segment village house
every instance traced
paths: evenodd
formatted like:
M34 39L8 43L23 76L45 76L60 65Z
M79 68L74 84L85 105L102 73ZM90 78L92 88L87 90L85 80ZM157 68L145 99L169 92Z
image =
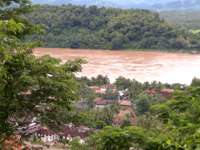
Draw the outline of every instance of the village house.
M46 143L50 145L54 145L56 143L61 141L59 140L66 140L70 141L74 138L78 138L80 139L80 143L84 143L85 139L92 131L91 129L84 126L76 126L71 123L69 124L65 124L63 128L63 131L59 133L54 132L47 128L41 128L37 131L35 132L34 136L39 139L44 143Z
M160 92L163 97L170 98L174 92L176 90L165 88L160 91Z
M162 96L166 98L170 98L174 92L176 90L168 88L164 88L160 90L153 89L149 89L145 91L149 96L156 96L156 94L160 94Z
M35 116L34 118L30 118L28 119L32 121L30 122L26 122L28 123L24 126L20 126L16 125L18 126L17 129L16 133L18 134L22 134L28 136L28 135L32 135L33 134L41 128L41 126L37 120L37 119Z
M114 93L116 90L116 89L115 85L111 84L106 84L108 85L96 86L90 86L90 90L91 89L97 94L105 94L108 89L111 89Z
M48 144L52 145L57 142L59 141L59 135L52 131L46 128L43 128L39 129L37 132L36 130L35 137L36 137L40 139L41 139L41 141L45 143L50 143Z
M100 109L108 107L115 103L115 101L111 100L106 100L101 98L97 98L95 101L95 108Z
M63 133L60 134L60 138L62 139L66 139L66 140L70 141L74 138L78 138L80 139L80 143L84 143L85 142L85 138L87 138L92 131L90 128L83 126L76 127L76 126L72 124L68 124L66 125L65 125Z
M97 86L91 86L90 89L91 89L97 94L105 94L106 90L106 88Z

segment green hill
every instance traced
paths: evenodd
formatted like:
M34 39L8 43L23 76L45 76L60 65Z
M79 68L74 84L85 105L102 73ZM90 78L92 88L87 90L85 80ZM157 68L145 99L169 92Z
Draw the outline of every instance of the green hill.
M159 13L161 17L162 18L163 18L170 23L170 24L184 27L188 29L191 29L196 30L200 29L200 11L198 10L195 11L193 10L189 11L163 11Z
M51 6L45 5L37 8L34 12L26 17L34 23L43 24L46 28L46 34L39 36L31 37L36 38L44 42L44 47L57 47L82 48L105 49L187 49L196 47L197 43L196 41L191 39L189 35L185 31L179 30L173 27L160 18L158 14L145 10L127 10L107 8L98 8L95 6L88 7L80 6L67 5L59 6Z

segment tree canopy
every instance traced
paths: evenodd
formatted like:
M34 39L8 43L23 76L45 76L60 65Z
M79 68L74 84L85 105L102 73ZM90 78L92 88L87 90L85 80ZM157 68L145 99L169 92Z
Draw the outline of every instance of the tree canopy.
M1 1L0 4L0 55L0 143L6 135L11 133L16 130L16 128L29 124L33 117L40 119L41 114L48 112L55 112L61 108L62 108L66 111L70 109L70 105L73 101L78 99L78 84L76 81L75 72L80 71L82 60L71 61L61 64L59 60L46 56L39 58L37 58L33 55L32 50L34 43L24 42L25 36L41 31L38 27L28 22L22 15L30 11L33 8L29 0L12 0L8 1ZM55 119L54 117L49 119Z
M150 109L150 114L147 115L147 118L144 118L144 122L150 124L150 126L146 126L140 125L136 127L128 127L124 128L112 127L107 127L93 135L89 143L90 147L92 145L98 150L128 150L131 148L135 149L150 150L154 149L158 150L198 150L200 147L199 141L200 142L199 130L200 128L199 124L200 120L200 110L199 106L200 94L200 87L194 86L189 86L186 90L182 91L178 91L174 94L173 98L167 101L153 105Z
M43 6L39 6L34 12L27 16L30 21L37 24L41 24L45 26L47 30L46 34L41 36L33 36L29 39L34 39L36 38L44 41L44 47L84 48L97 49L183 49L196 48L198 45L198 41L194 40L186 31L176 28L170 25L160 18L158 14L147 10L125 10L109 8L98 8L95 6L88 7L80 6L67 5L59 6L51 6L45 5Z

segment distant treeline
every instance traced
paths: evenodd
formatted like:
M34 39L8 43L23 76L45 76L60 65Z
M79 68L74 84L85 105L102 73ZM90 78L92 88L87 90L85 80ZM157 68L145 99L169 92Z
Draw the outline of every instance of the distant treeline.
M42 24L45 26L46 32L44 35L36 36L31 37L30 39L34 38L38 39L43 42L43 47L52 47L75 48L109 49L180 49L190 49L199 47L198 40L193 38L187 31L173 27L160 18L159 14L145 10L127 10L107 8L98 8L95 6L88 7L80 6L67 5L59 6L53 6L43 5L45 6L40 6L32 13L26 16L31 22L38 24Z
M165 11L159 12L160 16L170 23L170 24L178 26L181 26L191 30L191 29L195 30L199 30L200 28L200 11L198 10L192 10L188 11L186 10L180 11L180 10L178 11Z

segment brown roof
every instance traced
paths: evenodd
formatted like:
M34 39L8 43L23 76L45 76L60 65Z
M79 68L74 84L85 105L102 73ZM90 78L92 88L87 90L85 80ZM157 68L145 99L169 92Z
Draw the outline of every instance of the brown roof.
M56 133L46 128L40 128L36 133L41 135L42 136L46 135L47 136L55 135Z
M163 93L173 93L174 91L174 89L169 89L165 88L160 91Z
M118 101L118 104L122 106L132 106L132 105L131 101L127 100L122 100Z
M135 111L130 110L126 109L128 110L120 110L118 114L114 116L113 120L113 124L118 125L122 125L127 116L130 116L129 120L133 126L134 125L136 124L136 116L134 112Z
M112 84L106 84L108 85L96 86L90 86L90 89L94 90L96 93L105 93L105 91L103 90L107 89L111 89L116 90L116 86Z
M105 91L102 87L94 86L89 87L93 90L94 90L95 94L96 93L102 94L106 92Z
M106 99L97 98L95 101L95 105L109 105L114 103L114 101L112 100L104 100Z
M88 128L84 126L77 127L73 126L70 126L66 125L62 134L61 135L66 137L70 136L71 137L77 137L84 138L88 137L91 132L91 129Z
M3 143L2 144L2 149L5 150L20 150L24 149L24 147L21 141L21 136L19 135L12 135L8 137L7 137Z

